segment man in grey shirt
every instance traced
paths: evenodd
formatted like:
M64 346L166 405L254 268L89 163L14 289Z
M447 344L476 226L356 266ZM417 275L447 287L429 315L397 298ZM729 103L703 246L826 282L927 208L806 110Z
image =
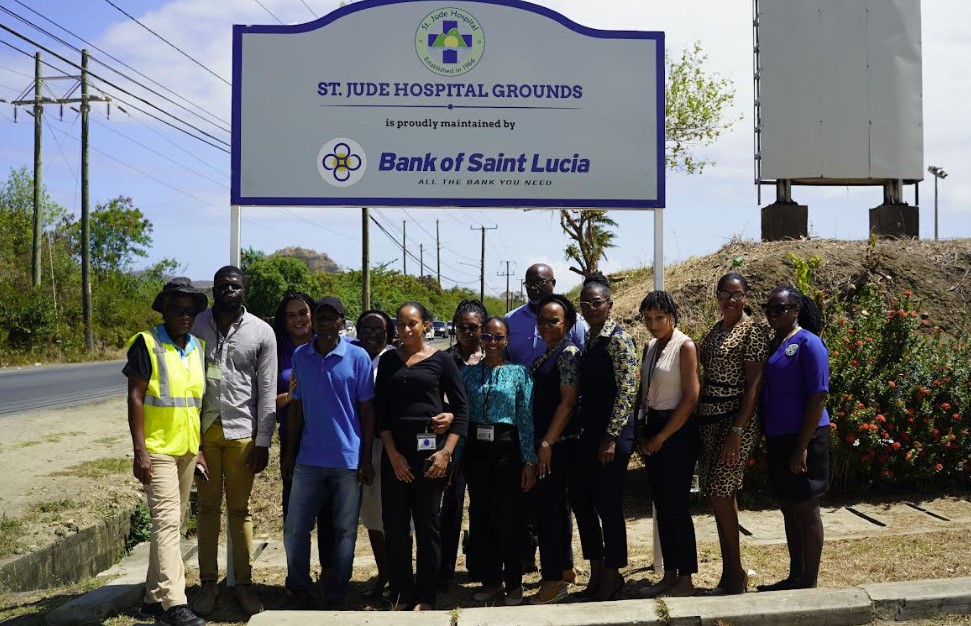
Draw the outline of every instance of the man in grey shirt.
M191 333L205 341L207 369L202 411L202 437L201 454L205 459L210 476L197 481L198 499L198 548L201 590L193 607L198 615L210 615L216 603L218 573L217 550L219 539L222 496L224 492L229 516L228 531L232 541L232 559L235 581L234 596L242 611L252 615L262 610L261 602L251 585L252 519L249 510L249 500L255 476L267 467L269 449L274 428L277 368L275 334L267 323L246 311L243 303L245 292L244 276L239 268L227 265L215 273L213 290L214 306L196 317Z

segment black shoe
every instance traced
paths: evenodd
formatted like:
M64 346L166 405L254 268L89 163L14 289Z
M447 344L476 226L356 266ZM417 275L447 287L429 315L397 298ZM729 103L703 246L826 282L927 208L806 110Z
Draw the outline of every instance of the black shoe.
M186 605L179 605L170 608L157 618L158 622L164 624L171 626L206 626L206 621L199 617Z
M152 619L160 617L165 613L160 602L150 603L143 602L138 613L138 617L145 619Z
M760 592L778 591L783 590L798 589L801 587L798 579L787 578L771 584L756 585L756 590Z
M365 600L375 600L383 598L384 591L387 585L387 581L377 578L362 594L362 598Z

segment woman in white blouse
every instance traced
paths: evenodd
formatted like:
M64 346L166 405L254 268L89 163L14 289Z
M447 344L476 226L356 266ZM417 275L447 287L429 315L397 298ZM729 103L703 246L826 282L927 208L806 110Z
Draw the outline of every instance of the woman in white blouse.
M678 319L677 308L670 294L664 291L653 291L644 298L639 310L646 327L654 337L645 349L641 370L640 408L638 416L640 450L646 455L646 463L665 568L663 579L643 591L647 597L669 596L676 597L694 595L692 575L698 571L695 533L689 508L690 486L700 444L698 425L692 414L699 398L698 351L693 341L676 327Z

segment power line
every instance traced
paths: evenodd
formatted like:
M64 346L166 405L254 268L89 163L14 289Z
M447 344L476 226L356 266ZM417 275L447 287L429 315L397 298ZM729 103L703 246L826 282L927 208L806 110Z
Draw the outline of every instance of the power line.
M231 82L222 77L201 62L197 60L177 46L169 41L164 37L150 28L133 16L118 6L111 0L103 0L107 3L162 41L196 64L204 69L227 85L232 86Z
M2 69L21 76L26 78L33 79L33 76L29 74L20 71L6 66L0 65L0 69Z
M19 0L13 1L66 33L98 51L135 73L189 104L225 125L221 126L180 104L129 76L97 58L90 57L96 62L104 67L202 120L229 133L229 123L223 119L178 93L165 86L99 47L40 13ZM80 49L33 22L1 6L4 11L76 52L81 53Z
M314 17L315 19L319 17L307 3L305 0L300 0L300 1Z
M224 168L221 169L202 159L194 153L174 141L170 139L147 123L125 111L123 111L130 119L172 146L225 179L229 180L230 177L225 173Z
M93 78L96 78L106 84L146 104L177 121L222 144L228 148L229 143L216 137L154 104L143 98L88 70L88 75ZM19 32L1 23L0 28L14 35L24 41L38 48L47 52L63 62L77 69L82 69L79 65L61 55L47 47L42 45ZM14 49L30 57L34 56L6 42L0 41L0 43L4 43ZM48 66L61 71L48 63L44 62ZM181 131L192 136L189 132L179 128ZM208 142L204 142L214 147L218 147ZM174 129L179 127L170 124ZM194 137L203 141L200 137ZM135 106L128 103L131 106Z
M282 25L285 25L285 22L282 20L268 8L259 0L254 0L254 2L264 9L268 13Z

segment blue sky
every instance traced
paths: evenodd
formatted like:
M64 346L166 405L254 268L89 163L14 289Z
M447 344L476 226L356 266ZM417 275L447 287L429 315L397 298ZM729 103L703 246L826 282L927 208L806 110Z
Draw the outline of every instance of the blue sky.
M698 156L717 162L699 176L668 173L665 221L665 260L669 263L712 252L734 236L759 238L760 216L753 179L752 152L751 2L747 0L699 0L690 4L644 0L549 0L541 3L586 26L608 29L664 30L670 54L699 39L710 56L709 68L734 81L737 91L733 130ZM107 120L105 105L94 105L91 128L91 203L129 194L156 226L149 261L174 256L192 278L205 279L229 259L229 155L185 136L126 106L124 114L116 104ZM942 237L971 237L971 122L971 71L961 59L971 58L971 3L954 0L924 1L922 20L925 163L943 166L950 175L941 185L940 218ZM433 267L435 220L439 219L443 242L442 271L446 284L478 285L479 225L500 226L487 234L486 291L498 293L506 285L498 274L508 259L519 276L531 262L547 262L555 268L561 288L576 284L561 254L566 240L552 211L381 209L385 222L398 228L407 219L409 249L424 243L426 264ZM151 35L102 0L2 0L0 4L83 48L82 44L26 9L23 4L89 41L227 122L230 118L230 87ZM112 0L225 79L230 77L232 23L246 23L306 22L337 7L335 0ZM295 244L325 252L346 268L360 265L360 209L248 208L243 210L242 243L268 252ZM882 201L879 188L795 188L795 199L810 206L810 231L813 236L860 240L867 236L868 210ZM80 124L76 112L65 109L62 121L56 107L47 107L44 134L44 180L54 200L78 214L81 208L78 180ZM650 212L617 212L617 245L603 267L609 271L652 262L653 220ZM22 110L15 125L11 105L0 103L0 174L32 163L33 122ZM12 99L32 82L33 60L0 44L0 99ZM401 253L377 229L372 229L372 261L401 267ZM0 21L73 60L78 54L3 13ZM930 179L921 186L921 237L933 235L933 187ZM95 63L91 70L141 95L142 91ZM228 142L229 135L183 112L182 116ZM32 53L34 48L5 32L0 39ZM66 65L45 54L45 59L67 71ZM771 201L772 190L765 188L762 205ZM418 263L408 260L408 271L415 274ZM119 65L93 50L94 55L122 69ZM912 203L912 188L908 187L904 197Z

